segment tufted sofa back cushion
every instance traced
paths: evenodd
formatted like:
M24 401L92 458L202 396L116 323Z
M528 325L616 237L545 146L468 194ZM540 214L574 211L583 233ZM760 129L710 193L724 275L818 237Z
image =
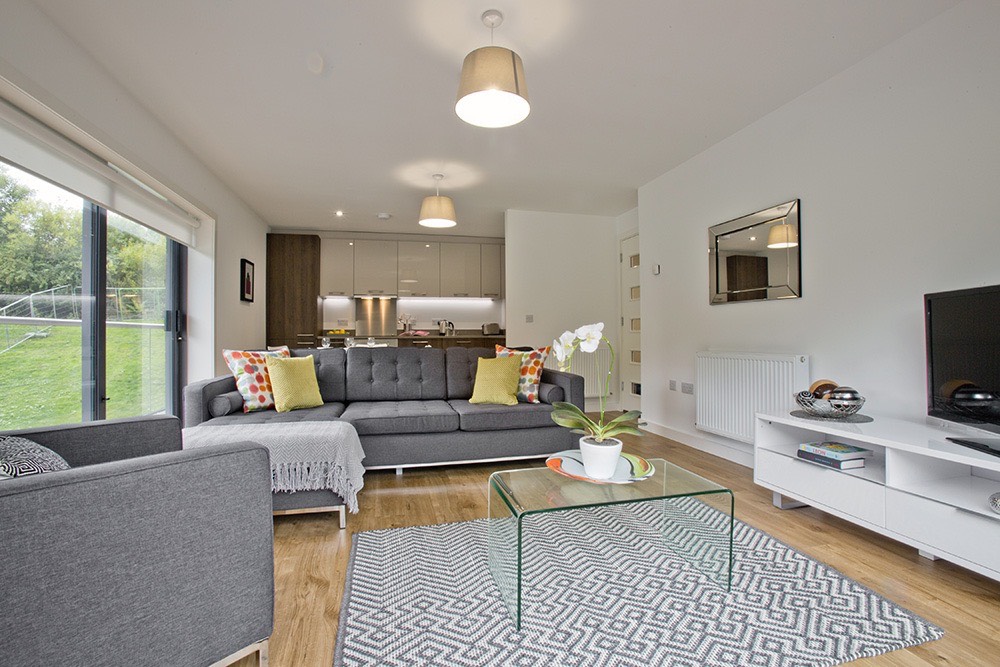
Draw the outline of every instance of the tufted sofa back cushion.
M299 349L291 350L291 356L300 357L313 356L316 369L316 374L321 397L325 403L346 401L346 350L338 348L328 349Z
M407 400L446 399L445 350L430 348L389 348L351 348L347 350L347 376L346 399L350 401Z
M485 348L470 348L453 347L445 349L446 357L448 399L468 399L472 397L479 357L494 358L496 354L495 349Z

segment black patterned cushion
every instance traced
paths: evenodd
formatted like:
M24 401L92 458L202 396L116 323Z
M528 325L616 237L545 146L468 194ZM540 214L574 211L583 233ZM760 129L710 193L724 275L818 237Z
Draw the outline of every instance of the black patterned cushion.
M39 444L25 438L14 436L0 436L0 479L6 479L69 469L70 467L64 459L53 451Z

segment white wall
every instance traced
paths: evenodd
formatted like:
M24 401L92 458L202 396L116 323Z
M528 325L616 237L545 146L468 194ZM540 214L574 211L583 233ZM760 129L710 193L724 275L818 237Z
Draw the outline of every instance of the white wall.
M616 219L616 226L619 239L627 238L636 234L639 230L639 209L636 207L620 215Z
M827 82L639 189L639 223L644 259L663 264L659 277L643 273L643 413L654 429L710 450L713 439L694 429L694 397L667 390L669 378L694 381L694 352L711 348L810 353L813 378L826 377L857 388L868 397L865 413L919 419L925 414L925 378L922 300L923 293L1000 283L1000 140L999 3L964 2ZM803 299L708 305L706 227L794 198L801 198Z
M507 345L512 346L546 346L564 331L595 322L605 322L605 333L618 351L618 242L615 217L508 210L505 215L506 263L506 297ZM617 402L618 390L614 389L609 406ZM526 323L525 316L533 315L533 323ZM616 376L613 380L614 387L618 387Z
M189 256L189 381L226 371L221 359L221 347L261 347L265 341L265 253L266 225L112 77L28 0L4 0L0 32L0 74L70 121L215 216L217 225L200 230L197 247ZM240 257L255 262L256 278L255 303L239 301Z

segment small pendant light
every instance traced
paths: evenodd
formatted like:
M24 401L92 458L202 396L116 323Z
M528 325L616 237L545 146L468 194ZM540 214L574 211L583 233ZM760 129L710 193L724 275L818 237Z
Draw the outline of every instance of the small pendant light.
M451 198L447 196L441 196L439 192L440 181L444 179L444 174L437 173L432 175L436 183L436 195L424 197L419 216L419 224L426 227L439 228L453 227L457 224L454 204Z
M509 49L493 45L493 30L503 22L503 15L498 10L492 9L482 13L482 21L491 31L491 45L474 50L467 55L463 64L455 109L456 113L463 121L479 127L496 128L512 126L524 120L530 112L523 64L518 54Z
M798 239L797 232L794 226L787 223L787 219L783 219L781 223L771 227L768 236L767 247L773 249L781 249L794 247L798 246Z

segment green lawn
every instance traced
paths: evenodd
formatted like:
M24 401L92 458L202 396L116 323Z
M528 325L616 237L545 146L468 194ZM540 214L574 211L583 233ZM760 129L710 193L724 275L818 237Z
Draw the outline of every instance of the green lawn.
M0 430L76 422L81 421L82 372L81 349L81 331L79 327L57 326L51 328L47 337L32 338L0 355ZM109 418L155 413L163 410L165 403L165 350L164 333L161 328L110 327L108 331L107 350L107 414ZM0 325L0 346L5 347L7 332L13 340L31 328Z

